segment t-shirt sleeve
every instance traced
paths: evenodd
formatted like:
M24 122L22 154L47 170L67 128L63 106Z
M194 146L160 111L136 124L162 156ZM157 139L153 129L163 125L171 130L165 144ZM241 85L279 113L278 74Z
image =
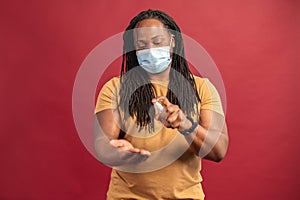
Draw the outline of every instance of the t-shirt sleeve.
M202 109L206 109L214 111L224 116L224 113L221 100L218 92L214 85L206 78L205 79L204 77L203 82L200 87L199 95L201 100L201 103L200 110Z
M95 109L95 113L97 113L106 109L116 109L117 107L117 96L118 92L119 80L118 78L114 78L105 83L104 85L100 91L98 96L97 99Z

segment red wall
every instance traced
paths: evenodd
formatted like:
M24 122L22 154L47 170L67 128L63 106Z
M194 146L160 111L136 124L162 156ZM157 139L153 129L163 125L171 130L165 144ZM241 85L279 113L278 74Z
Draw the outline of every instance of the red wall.
M72 114L72 90L76 74L84 59L94 47L107 38L124 30L130 19L143 9L152 8L162 9L174 17L184 33L192 37L206 49L219 67L225 85L227 98L227 119L230 137L230 144L227 156L221 163L203 162L204 188L208 200L293 199L299 199L300 172L299 151L300 134L297 126L299 118L299 88L298 83L300 62L296 54L299 54L300 2L295 0L259 0L243 1L237 0L219 1L215 0L183 1L143 1L139 0L101 1L66 0L24 1L0 2L0 37L1 65L0 82L1 101L0 130L0 199L7 200L27 199L34 200L50 200L54 199L71 200L83 200L104 199L109 179L109 168L99 163L82 145L74 125ZM108 76L117 75L120 67L115 65L116 69L107 72Z

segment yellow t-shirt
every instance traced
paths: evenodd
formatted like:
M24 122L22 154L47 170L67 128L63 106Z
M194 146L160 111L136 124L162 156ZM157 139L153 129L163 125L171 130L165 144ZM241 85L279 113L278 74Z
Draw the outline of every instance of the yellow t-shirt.
M154 132L150 134L145 130L139 131L133 119L129 118L122 126L126 131L125 139L131 142L135 147L145 149L151 151L151 156L144 162L140 164L122 167L113 168L109 188L107 195L108 200L134 199L145 200L160 199L158 200L171 199L187 199L204 200L204 194L201 185L202 177L200 173L201 167L201 159L192 152L189 148L189 142L187 142L183 135L179 134L176 129L165 128L160 122L154 122ZM219 95L215 88L208 79L198 77L194 76L198 94L201 100L199 104L199 109L207 109L212 110L224 115ZM99 94L96 105L95 113L99 112L106 109L116 109L118 106L118 97L120 85L118 77L113 78L104 85ZM154 87L155 96L166 96L168 88L168 82L155 81L151 82ZM120 113L118 117L122 117L124 113Z

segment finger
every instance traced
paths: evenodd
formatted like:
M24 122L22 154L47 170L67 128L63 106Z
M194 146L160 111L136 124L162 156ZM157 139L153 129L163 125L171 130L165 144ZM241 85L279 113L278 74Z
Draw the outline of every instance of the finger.
M169 122L173 128L179 128L181 126L181 122L182 123L185 116L181 110L177 110L179 111L175 112L171 115L170 116L168 119Z
M175 105L171 104L171 105L165 108L166 112L168 115L173 115L171 114L176 113L180 111L181 111L181 110L178 105Z
M169 127L170 127L169 121L168 123L167 120L168 114L165 112L163 112L161 113L157 116L158 119L164 126Z
M154 104L156 101L157 103L157 98L154 98L150 101Z
M146 155L150 156L151 154L149 151L145 150L140 150L140 154L145 155Z
M180 108L176 105L172 105L168 107L167 108L164 114L166 115L163 116L167 122L171 123L176 120L179 119L180 112L181 112Z
M169 117L171 118L168 118L168 121L171 127L174 128L179 128L181 121L181 120L178 114L174 115L176 114L173 115Z
M166 121L171 124L174 123L174 122L179 120L179 111L176 111L167 116Z
M127 146L123 146L123 147L118 148L121 149L121 150L130 152L134 153L138 153L141 151L137 148L135 148Z
M171 114L170 112L166 119L168 121L166 122L172 123L176 121L180 121L181 120L180 113L182 111L178 110L174 110Z
M157 102L161 103L164 107L168 107L168 106L172 105L167 98L168 97L162 96L158 96L160 97L157 97L153 99L152 100L153 103Z
M152 154L148 151L143 149L134 148L129 149L127 151L134 153L138 153L142 155L148 155Z
M136 148L129 148L131 149L123 148L118 148L119 154L121 159L126 162L134 162L138 163L145 160L150 157L150 152L145 150L141 150Z
M158 96L152 99L152 103L158 102L161 98L162 99L167 98L164 96Z

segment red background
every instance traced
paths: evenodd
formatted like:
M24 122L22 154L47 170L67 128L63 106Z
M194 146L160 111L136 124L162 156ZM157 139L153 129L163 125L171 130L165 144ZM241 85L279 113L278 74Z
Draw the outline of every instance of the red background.
M256 0L246 1L234 0L222 1L212 0L160 1L122 0L118 1L80 0L66 0L1 1L0 58L1 65L0 84L1 99L0 132L0 200L28 199L32 200L73 199L88 200L105 199L109 178L109 169L92 157L81 143L75 128L72 116L72 90L76 74L83 60L96 45L107 38L124 30L132 17L142 10L149 8L162 9L174 17L184 33L192 37L207 50L218 66L224 81L227 97L227 119L230 137L230 143L227 156L221 163L203 162L204 189L208 200L293 199L299 199L300 172L299 151L300 134L297 127L299 119L299 89L298 82L300 61L297 57L299 53L300 1L294 0ZM118 74L120 66L114 66L118 69L107 72L109 76Z

